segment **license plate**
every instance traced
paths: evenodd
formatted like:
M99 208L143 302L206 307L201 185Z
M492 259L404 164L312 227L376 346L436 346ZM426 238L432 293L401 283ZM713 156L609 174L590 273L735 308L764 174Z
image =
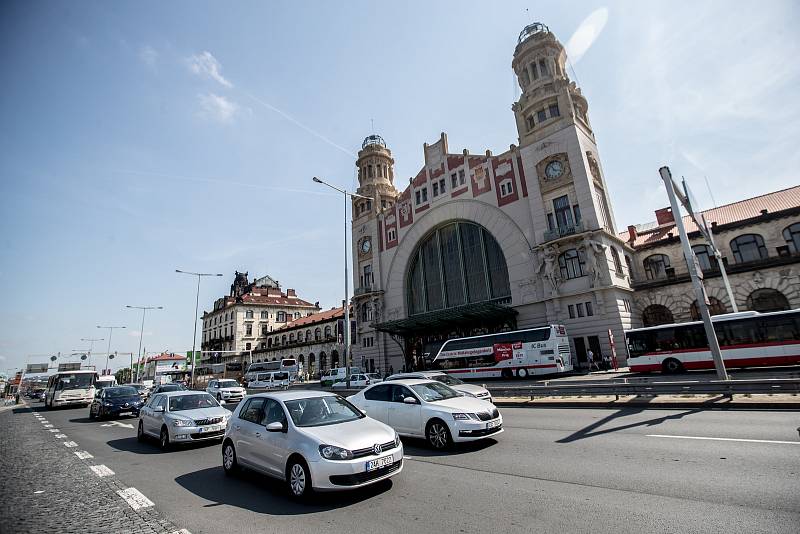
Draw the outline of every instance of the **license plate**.
M487 422L486 427L488 429L496 428L496 427L500 426L501 423L500 420L495 420L493 421Z
M384 457L368 461L366 464L366 471L371 471L393 464L393 455Z
M130 415L133 413L129 411L126 412L120 412L120 416Z

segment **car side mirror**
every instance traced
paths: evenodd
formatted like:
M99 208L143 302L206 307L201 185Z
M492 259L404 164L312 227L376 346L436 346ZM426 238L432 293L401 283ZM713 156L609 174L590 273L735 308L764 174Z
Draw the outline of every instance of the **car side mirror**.
M368 414L367 415L367 410L359 408L359 410L363 415L367 416Z
M284 423L280 422L273 422L266 425L266 430L270 432L284 432L285 428Z
M410 397L404 397L403 402L406 404L417 404L417 400L413 397L408 396Z
M161 413L165 412L165 407L163 406L158 406L154 408L154 412Z

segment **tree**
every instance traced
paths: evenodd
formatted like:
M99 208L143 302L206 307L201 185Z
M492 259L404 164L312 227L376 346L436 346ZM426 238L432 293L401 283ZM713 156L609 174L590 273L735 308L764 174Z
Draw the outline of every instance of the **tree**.
M124 368L119 370L115 374L115 376L117 383L122 384L131 383L131 368Z

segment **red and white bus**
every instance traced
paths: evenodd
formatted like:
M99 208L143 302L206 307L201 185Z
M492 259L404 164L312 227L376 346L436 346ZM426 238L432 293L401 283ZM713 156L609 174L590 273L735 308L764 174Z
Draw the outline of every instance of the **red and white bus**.
M510 378L516 376L522 378L532 375L538 375L567 372L573 369L568 338L564 325L551 325L544 327L448 340L442 346L432 362L433 367L467 380L473 379L497 377Z
M791 365L800 363L800 309L770 313L744 312L719 315L711 317L726 367L738 367ZM637 372L661 371L667 373L698 369L713 369L714 365L702 321L663 325L629 330L625 332L630 370Z

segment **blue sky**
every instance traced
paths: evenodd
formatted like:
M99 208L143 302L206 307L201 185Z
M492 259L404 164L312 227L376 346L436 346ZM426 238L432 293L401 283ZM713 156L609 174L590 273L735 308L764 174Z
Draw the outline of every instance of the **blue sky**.
M703 181L708 177L717 205L797 184L800 103L796 99L800 72L800 4L790 2L700 2L579 2L394 2L35 2L18 0L0 3L0 114L0 370L47 359L36 355L84 348L81 338L108 336L95 325L128 325L128 331L114 333L112 351L137 351L140 315L124 305L162 305L166 310L150 313L143 335L147 350L185 351L192 346L194 280L173 273L176 268L226 274L202 286L201 307L227 291L235 269L270 275L326 308L342 302L342 202L310 182L314 174L351 189L355 184L354 154L372 127L386 139L395 156L398 186L416 173L422 164L422 144L447 131L451 151L501 151L517 140L511 104L519 96L510 65L518 33L528 22L544 21L572 53L573 75L586 96L619 228L653 219L653 211L667 204L656 170L664 164L691 180L703 208L714 205Z

